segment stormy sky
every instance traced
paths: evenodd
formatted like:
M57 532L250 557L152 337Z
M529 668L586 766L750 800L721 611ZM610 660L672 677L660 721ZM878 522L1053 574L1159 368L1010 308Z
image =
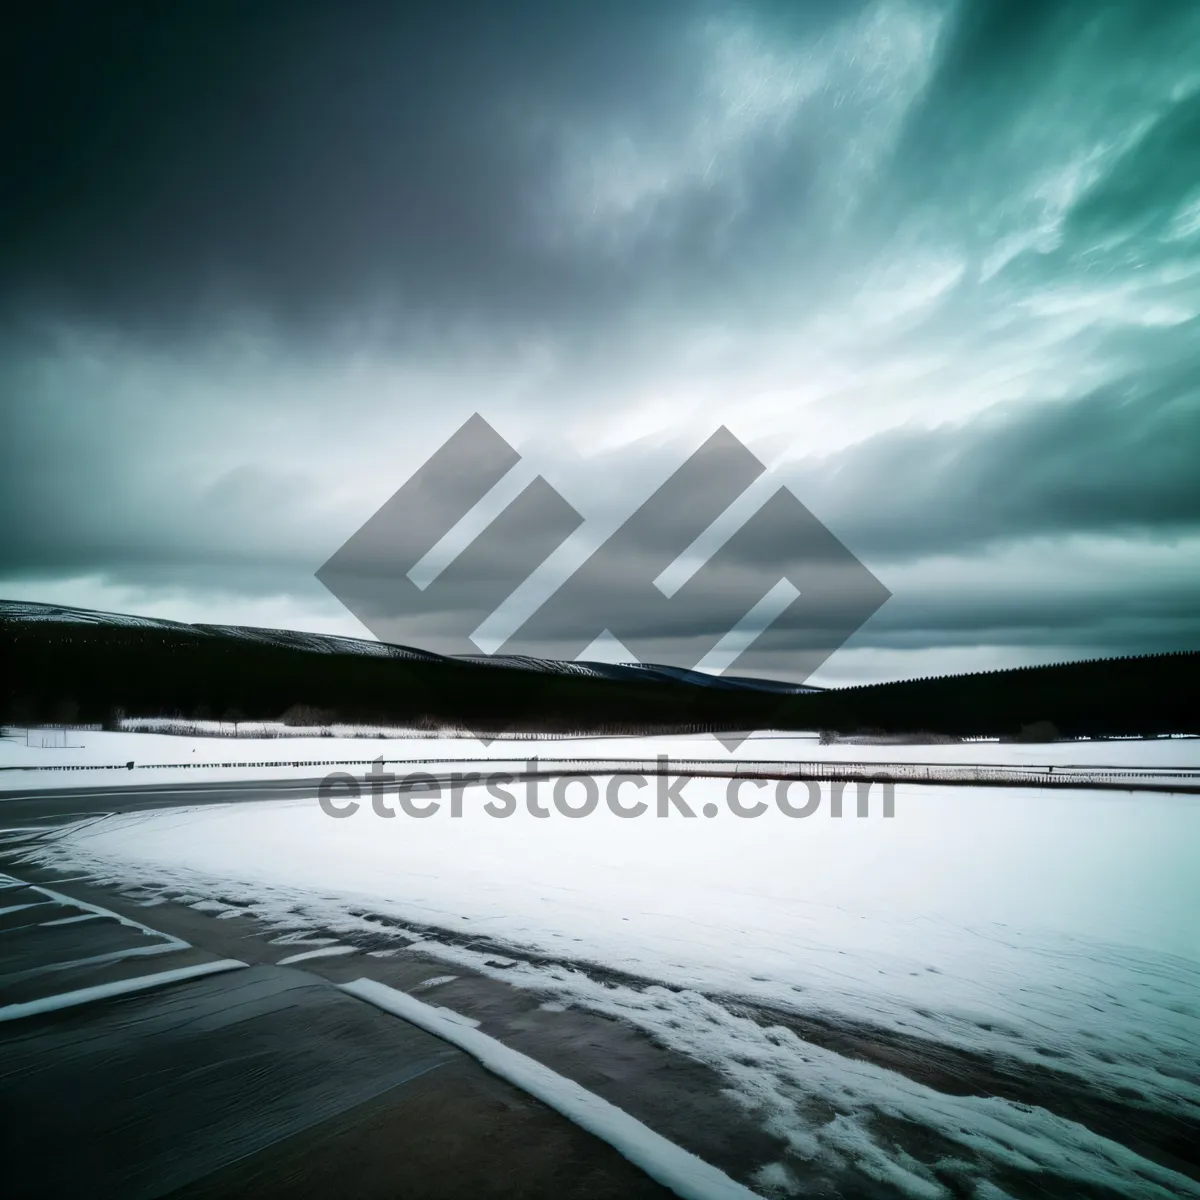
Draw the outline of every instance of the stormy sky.
M195 620L365 633L313 574L475 412L520 453L523 482L540 474L582 519L540 577L545 595L722 425L768 467L739 510L744 520L784 484L892 595L814 678L837 684L1200 645L1200 14L1196 3L992 0L428 4L114 3L41 3L8 20L2 55L5 184L0 190L0 596ZM786 552L764 524L738 542L741 577L773 586ZM433 602L400 640L437 648L462 622ZM639 630L662 639L719 636L723 616L692 607L688 627Z

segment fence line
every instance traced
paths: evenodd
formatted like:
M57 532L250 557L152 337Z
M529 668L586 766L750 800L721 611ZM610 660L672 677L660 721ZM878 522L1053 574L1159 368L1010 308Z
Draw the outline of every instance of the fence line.
M3 771L159 770L368 767L379 761L383 769L441 767L466 775L489 768L495 772L513 766L519 776L594 775L671 775L695 777L897 783L916 783L932 785L1002 786L1200 792L1200 768L1149 768L1091 765L1031 765L759 760L729 761L659 757L652 759L545 759L534 756L518 759L493 758L468 760L462 758L295 760L212 762L91 764L0 767Z

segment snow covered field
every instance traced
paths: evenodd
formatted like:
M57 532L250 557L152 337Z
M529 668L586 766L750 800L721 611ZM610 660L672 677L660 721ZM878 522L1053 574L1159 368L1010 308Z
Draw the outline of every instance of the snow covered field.
M185 737L158 733L16 728L0 739L0 790L113 784L126 778L112 773L131 761L137 763L136 783L322 776L332 763L369 763L382 755L388 762L426 759L466 765L498 759L557 758L652 758L663 753L673 759L824 761L913 763L973 763L1023 765L1098 765L1165 768L1200 768L1200 739L1190 737L1021 744L980 741L946 744L822 744L816 734L754 734L731 753L711 735L643 738L613 737L592 738L504 739L485 745L472 737L358 736ZM28 768L72 767L70 774Z
M787 1013L869 1026L1061 1075L1167 1119L1200 1120L1200 877L1193 867L1200 838L1200 797L1092 792L896 787L896 817L790 819L772 808L756 820L738 820L725 809L725 781L692 779L684 792L693 806L717 802L718 819L618 820L601 805L585 820L488 817L468 790L462 819L381 820L366 806L351 819L332 820L311 800L234 804L107 817L74 826L37 852L38 860L149 888L181 890L209 908L233 898L281 925L318 924L352 944L356 933L381 931L371 912L423 930L422 950L538 991L549 1005L577 1005L627 1020L667 1045L713 1066L757 1120L787 1141L790 1156L761 1181L786 1195L807 1168L852 1162L898 1194L948 1197L947 1177L981 1200L1006 1196L1005 1179L1035 1180L1047 1195L1070 1195L1093 1183L1128 1197L1200 1196L1199 1185L1070 1120L1032 1105L943 1093L893 1071L816 1046L785 1027ZM772 743L783 757L895 755L1044 756L1111 762L1153 751L1154 763L1195 765L1195 741L1038 746L821 747L807 740ZM698 757L698 741L689 740L662 752ZM627 973L616 984L602 968Z

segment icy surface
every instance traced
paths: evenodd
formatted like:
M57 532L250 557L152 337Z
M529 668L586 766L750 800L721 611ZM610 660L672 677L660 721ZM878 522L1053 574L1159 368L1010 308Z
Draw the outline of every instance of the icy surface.
M553 1003L586 1007L631 1022L663 1043L713 1066L754 1118L786 1141L794 1164L853 1165L888 1187L913 1197L950 1195L934 1173L886 1132L898 1123L933 1136L973 1186L1015 1171L1039 1175L1059 1195L1093 1184L1130 1197L1200 1195L1199 1186L1070 1120L1032 1105L942 1093L898 1073L815 1046L785 1026L789 1014L874 1028L1057 1075L1169 1119L1200 1120L1200 882L1193 863L1200 836L1200 799L1178 795L897 786L895 817L830 817L827 804L809 819L790 819L772 807L757 819L737 819L725 806L726 782L696 779L683 792L694 811L717 803L718 817L619 820L601 806L586 819L486 816L482 789L468 789L462 818L380 820L366 804L352 819L332 820L312 800L226 805L117 816L69 829L37 852L39 860L131 883L235 899L282 926L305 922L346 939L395 928L353 913L377 912L440 959L535 989Z

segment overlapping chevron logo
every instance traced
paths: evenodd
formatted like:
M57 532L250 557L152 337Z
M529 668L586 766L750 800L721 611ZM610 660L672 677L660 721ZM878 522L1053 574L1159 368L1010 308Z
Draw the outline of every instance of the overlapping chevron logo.
M633 662L729 676L756 674L800 685L889 598L889 590L783 485L770 491L768 469L727 429L721 426L599 544L548 588L487 654L533 656L571 662L585 658L598 640L618 644ZM322 583L381 641L417 645L444 653L481 657L481 646L474 638L579 531L585 519L540 473L491 514L485 502L521 462L521 455L477 413L451 436L316 572ZM488 520L432 574L424 566L432 552L482 511ZM720 526L752 490L762 501L722 533Z

